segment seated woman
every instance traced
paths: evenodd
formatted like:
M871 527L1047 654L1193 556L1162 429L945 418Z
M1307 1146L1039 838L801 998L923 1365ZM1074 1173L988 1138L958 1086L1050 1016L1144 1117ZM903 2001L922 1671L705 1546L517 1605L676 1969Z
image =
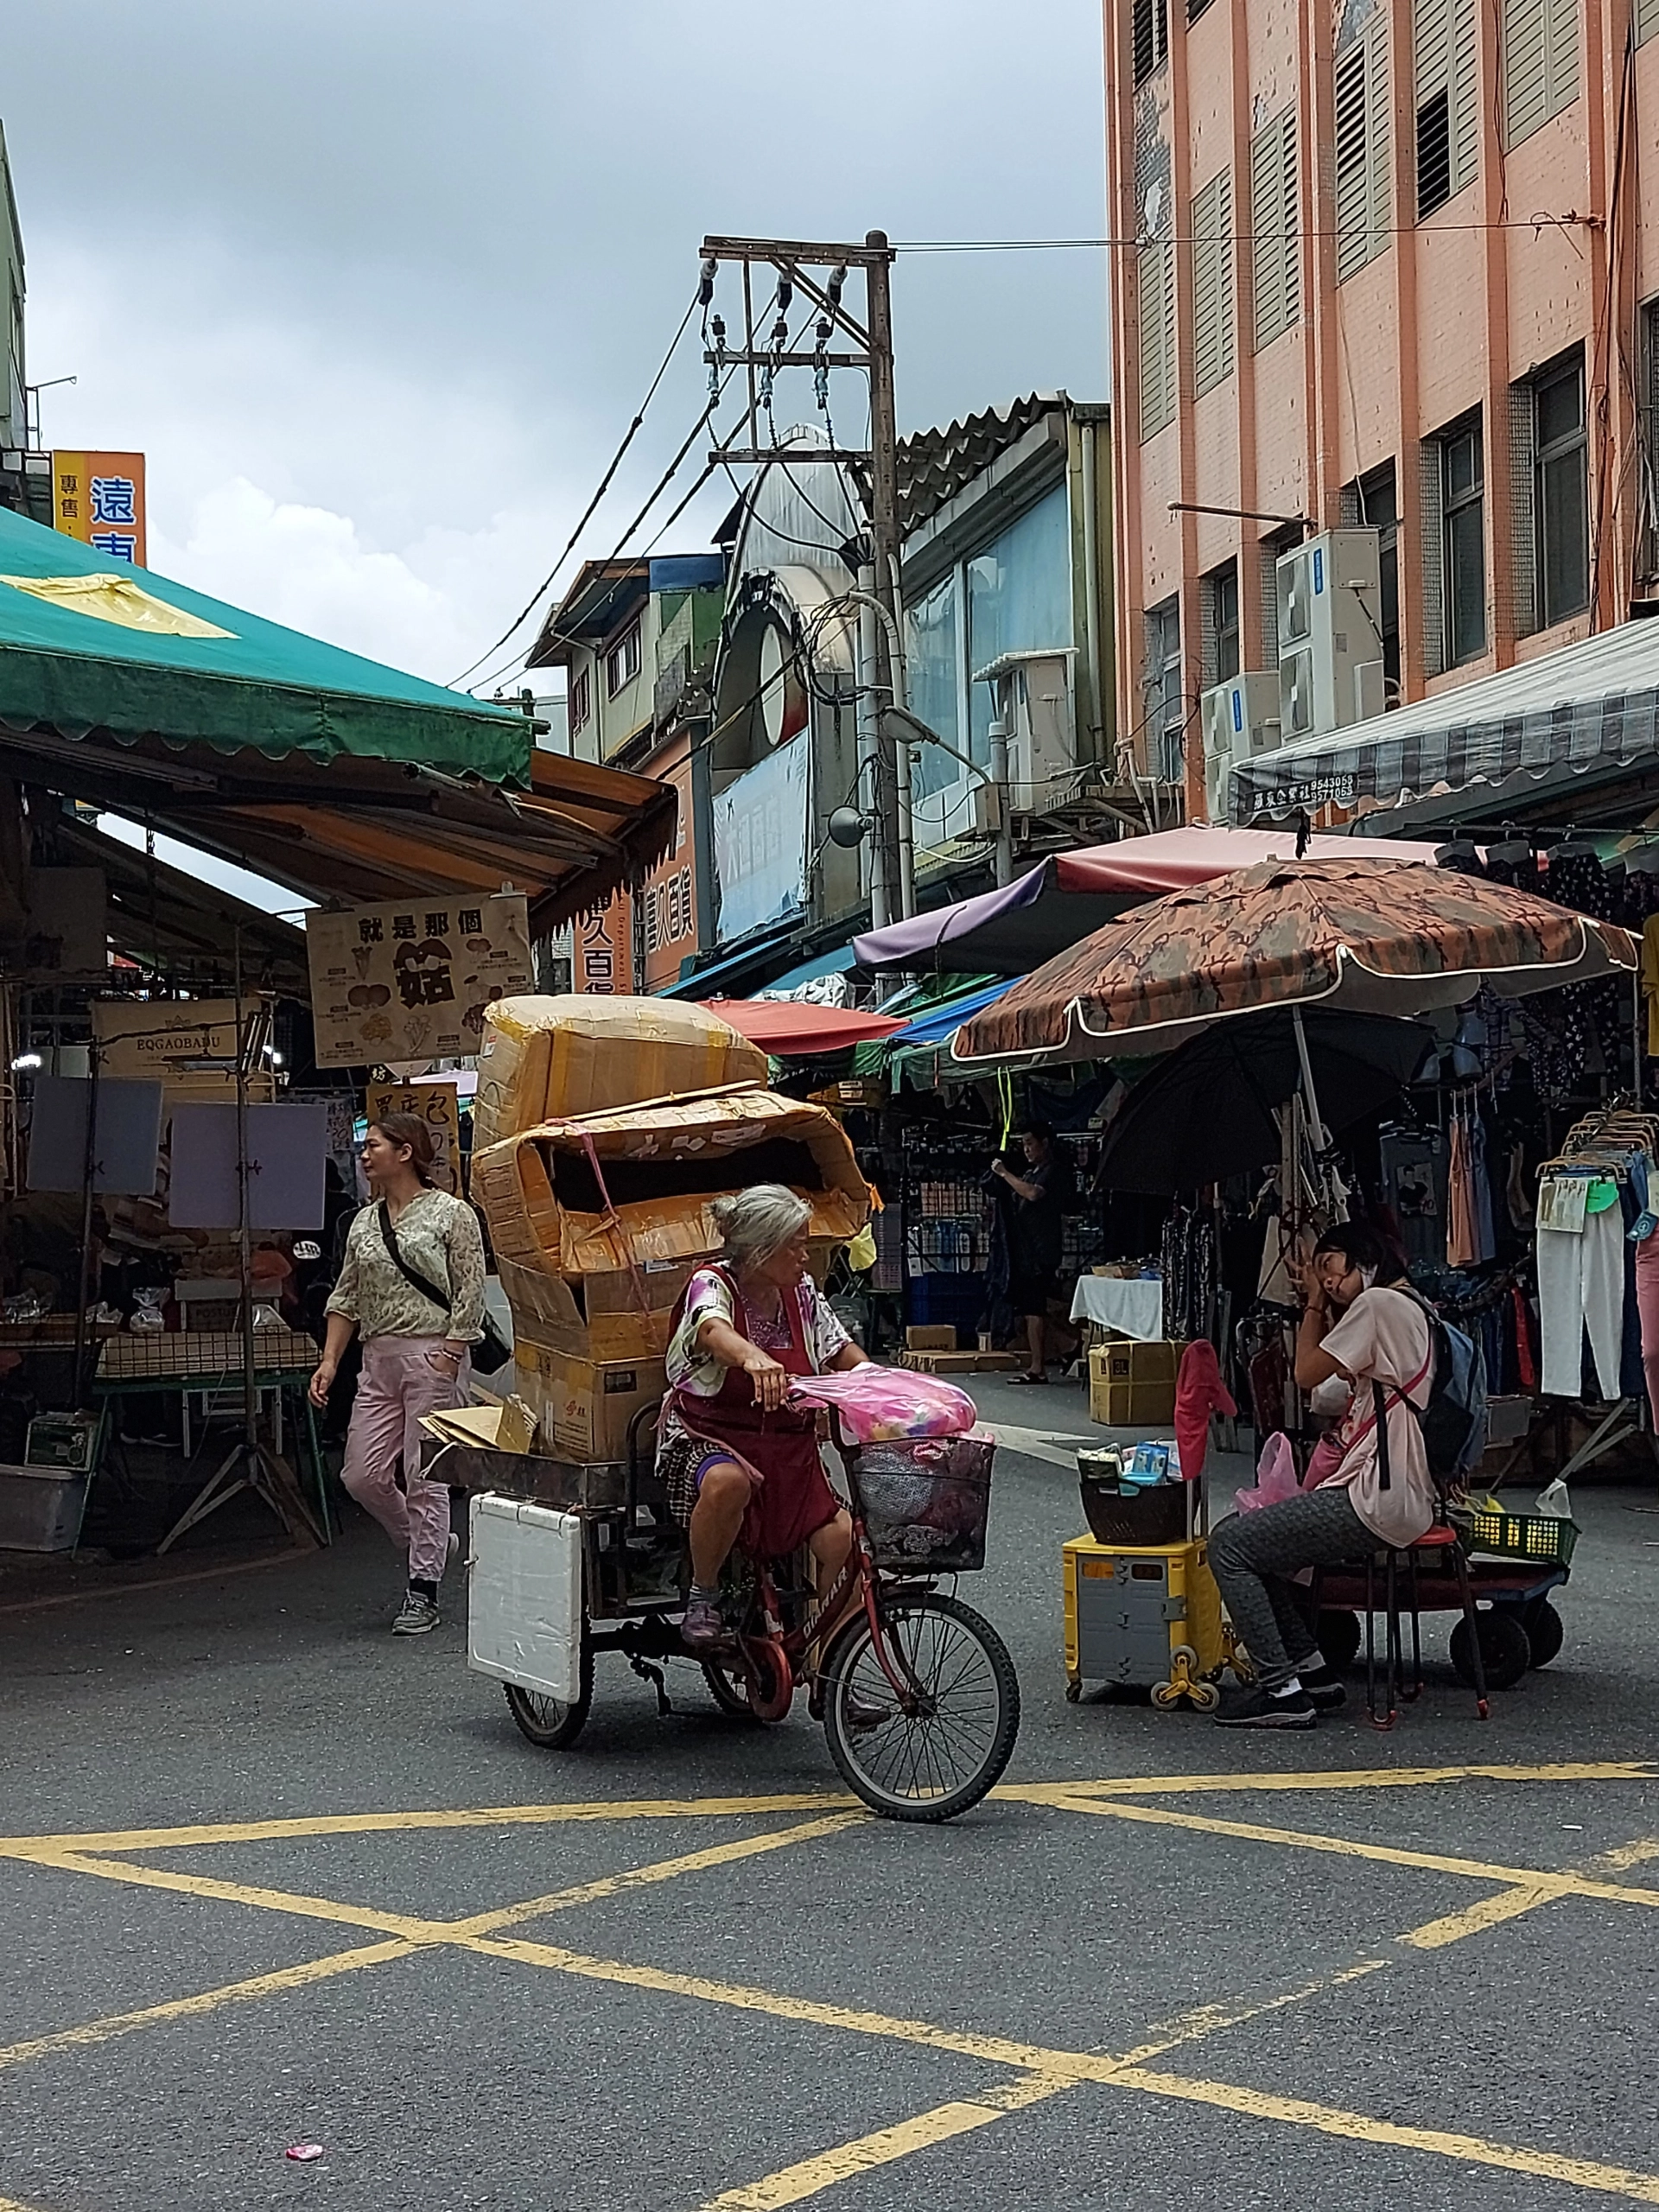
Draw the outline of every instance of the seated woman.
M717 1599L721 1569L738 1538L755 1558L776 1559L807 1544L817 1564L819 1589L827 1591L848 1559L852 1521L827 1480L819 1452L817 1415L785 1404L790 1376L850 1369L866 1362L806 1271L809 1205L785 1185L766 1183L721 1200L713 1208L724 1242L722 1257L693 1274L677 1311L665 1359L668 1384L659 1433L657 1465L673 1512L688 1529L694 1580L681 1637L691 1649L713 1649L727 1638Z
M1215 1719L1223 1726L1305 1729L1344 1702L1344 1686L1325 1663L1291 1580L1300 1569L1363 1558L1381 1547L1408 1547L1432 1526L1438 1505L1418 1418L1433 1389L1433 1352L1427 1313L1414 1294L1400 1287L1404 1270L1372 1230L1350 1222L1321 1236L1307 1271L1294 1365L1296 1385L1306 1393L1337 1376L1357 1387L1325 1457L1335 1463L1316 1490L1222 1522L1210 1538L1209 1560L1232 1620L1249 1654L1256 1677L1254 1687L1226 1694ZM1378 1446L1376 1383L1382 1386L1387 1423L1388 1484L1384 1486Z

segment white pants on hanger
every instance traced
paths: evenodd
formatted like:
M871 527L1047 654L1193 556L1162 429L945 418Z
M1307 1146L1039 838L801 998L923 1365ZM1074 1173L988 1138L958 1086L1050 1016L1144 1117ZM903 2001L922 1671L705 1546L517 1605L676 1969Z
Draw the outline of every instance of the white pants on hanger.
M1616 1204L1598 1213L1586 1215L1581 1233L1540 1228L1537 1233L1537 1260L1542 1355L1541 1388L1545 1395L1577 1398L1582 1393L1583 1335L1588 1329L1595 1372L1603 1397L1610 1402L1619 1398L1624 1294L1623 1209Z

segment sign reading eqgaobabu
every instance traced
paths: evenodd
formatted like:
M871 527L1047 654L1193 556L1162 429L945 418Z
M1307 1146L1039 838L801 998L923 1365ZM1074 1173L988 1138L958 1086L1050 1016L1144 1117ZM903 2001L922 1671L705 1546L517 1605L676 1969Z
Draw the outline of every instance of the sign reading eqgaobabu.
M310 912L305 920L317 1065L324 1067L410 1062L474 1053L480 1040L485 1006L493 1000L525 992L532 984L526 897L521 893L429 898L334 912Z

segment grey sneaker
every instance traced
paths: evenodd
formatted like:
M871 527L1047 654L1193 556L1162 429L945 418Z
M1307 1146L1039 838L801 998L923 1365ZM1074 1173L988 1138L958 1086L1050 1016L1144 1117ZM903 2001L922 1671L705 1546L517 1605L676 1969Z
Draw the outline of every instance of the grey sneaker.
M688 1650L695 1652L712 1651L727 1646L730 1639L727 1626L717 1605L693 1592L688 1601L680 1629L681 1642Z
M437 1603L422 1593L411 1591L406 1594L402 1608L393 1622L391 1632L398 1636L416 1636L430 1632L439 1625L441 1618Z

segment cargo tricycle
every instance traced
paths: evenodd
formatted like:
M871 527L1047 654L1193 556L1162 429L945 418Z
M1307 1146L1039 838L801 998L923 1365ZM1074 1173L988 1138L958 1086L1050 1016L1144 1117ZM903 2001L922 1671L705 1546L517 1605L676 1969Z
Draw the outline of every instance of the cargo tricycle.
M920 1441L855 1444L832 1424L830 1443L844 1469L854 1525L853 1550L834 1587L813 1591L807 1554L772 1561L732 1554L721 1593L727 1640L713 1650L687 1651L679 1632L689 1584L683 1529L673 1520L655 1471L656 1407L635 1414L624 1460L583 1464L452 1443L428 1454L428 1476L471 1491L469 1664L502 1681L516 1724L532 1744L555 1749L573 1745L588 1719L595 1655L619 1651L656 1690L660 1712L671 1711L662 1662L692 1660L722 1712L768 1726L784 1721L802 1688L846 1784L875 1813L899 1821L937 1823L961 1814L982 1799L1005 1770L1017 1733L1020 1700L1013 1662L996 1630L955 1593L955 1577L982 1567L994 1440L982 1432Z

